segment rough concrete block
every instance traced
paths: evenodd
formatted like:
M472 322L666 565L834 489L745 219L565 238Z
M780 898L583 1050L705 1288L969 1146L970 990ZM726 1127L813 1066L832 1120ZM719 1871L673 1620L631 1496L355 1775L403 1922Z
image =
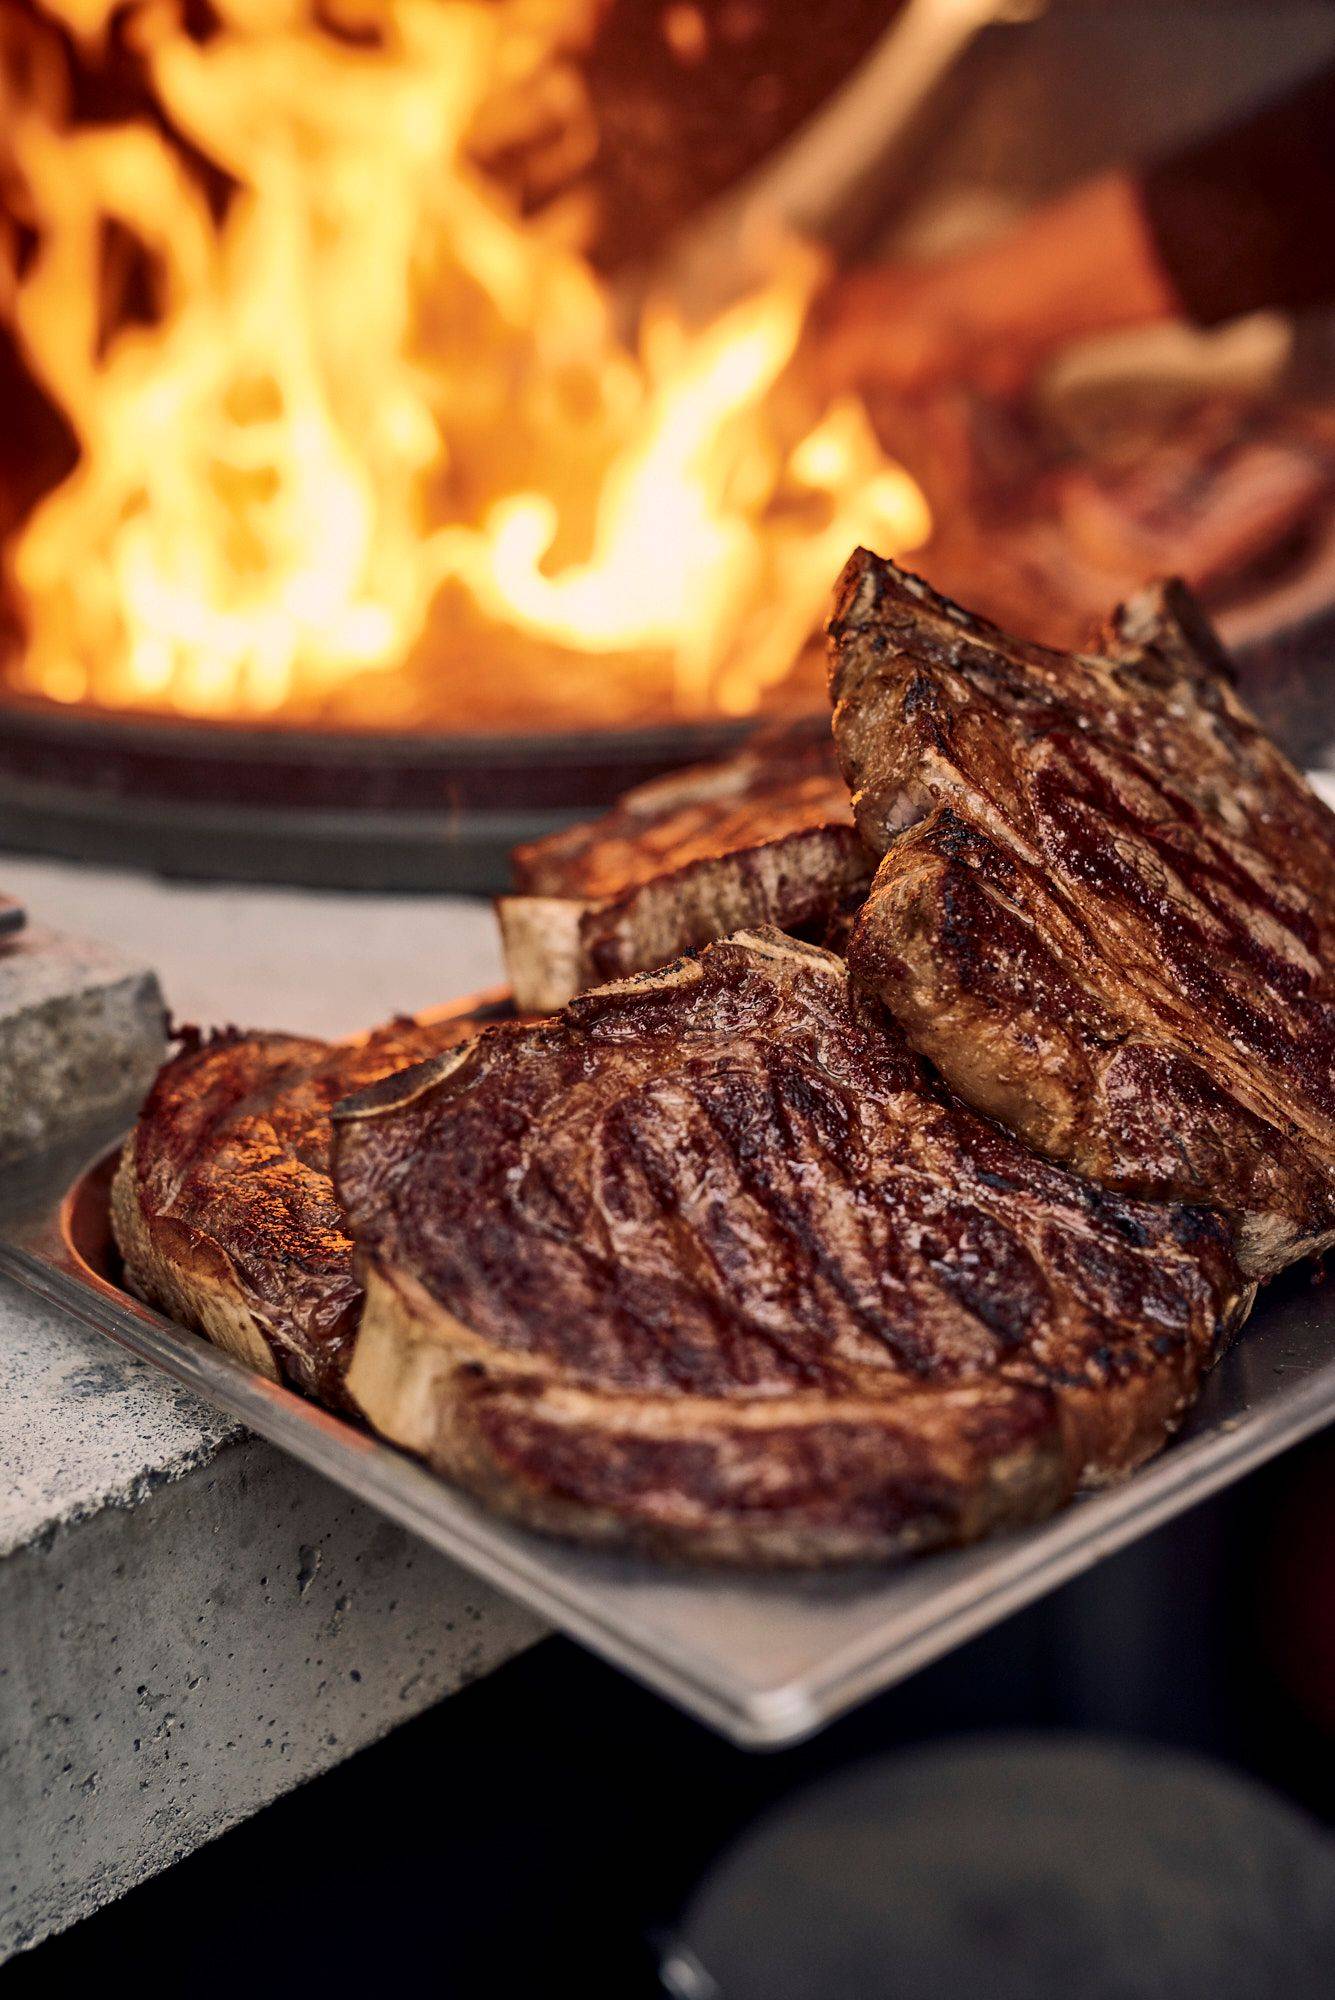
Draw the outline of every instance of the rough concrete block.
M0 1279L0 1367L8 1415L0 1427L0 1959L69 1924L528 1644L540 1630L529 1615L213 1411L147 1365ZM337 1035L496 979L498 960L489 912L451 899L359 898L354 908L358 950L347 948L353 907L345 896L205 888L5 856L3 887L75 932L99 932L159 968L174 1008L186 1018ZM0 1145L13 1144L15 1088L29 1094L21 1144L49 1136L31 1101L35 1090L58 1118L67 1097L83 1126L106 1054L56 1089L50 1037L10 1023L13 993L39 972L9 951L0 954ZM145 1085L162 1048L156 984L113 952L76 946L114 1017L114 995L151 1035L120 1040L125 1055L104 1100L108 1121ZM63 990L48 957L49 1000Z
M31 926L0 942L0 1162L52 1144L146 1088L164 1053L164 1006L155 973L102 945Z
M0 1817L5 1849L0 1877L0 1960L72 1923L525 1647L542 1633L536 1619L366 1507L256 1439L244 1439L159 1490L41 1535L0 1564Z

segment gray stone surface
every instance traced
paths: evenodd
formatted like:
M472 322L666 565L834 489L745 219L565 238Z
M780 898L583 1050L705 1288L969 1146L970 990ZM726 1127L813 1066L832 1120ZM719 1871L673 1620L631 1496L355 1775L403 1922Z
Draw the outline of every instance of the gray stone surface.
M0 1277L0 1362L4 1378L3 1465L0 1477L0 1560L110 1508L130 1508L164 1485L208 1464L222 1445L243 1435L238 1424L99 1334L74 1323L9 1280Z
M539 1630L531 1617L107 1341L0 1281L0 1829L0 1958L70 1923L528 1644ZM3 856L0 879L33 915L153 964L177 1017L336 1035L497 982L501 968L489 909L461 900L197 887Z
M51 1530L5 1560L0 1646L0 1817L6 1848L0 1885L0 1958L74 1921L518 1651L540 1634L533 1618L340 1491L253 1439L229 1442L209 1460L123 1505Z
M113 948L30 923L20 933L0 941L0 1162L60 1140L69 1130L146 1085L162 1057L164 1009L155 973Z
M0 856L0 886L27 904L31 923L46 923L113 946L156 968L169 1007L176 1018L208 1025L227 1023L330 1036L352 1033L397 1012L411 1012L501 982L502 964L493 913L486 900L444 896L370 895L160 881L150 877L7 854Z

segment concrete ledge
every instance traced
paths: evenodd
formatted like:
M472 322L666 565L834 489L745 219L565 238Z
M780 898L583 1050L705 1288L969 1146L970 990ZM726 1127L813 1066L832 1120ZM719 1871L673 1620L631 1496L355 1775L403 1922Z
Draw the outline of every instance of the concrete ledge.
M528 1645L540 1632L533 1618L200 1402L166 1377L5 1282L0 1282L0 1345L5 1357L6 1418L0 1480L0 1958L76 1920ZM92 988L126 998L129 1020L149 1023L158 988L136 966L154 962L178 1017L334 1035L495 982L499 968L490 911L452 899L349 897L175 885L6 857L3 886L62 929L108 939L108 946L82 947ZM108 1058L89 1083L119 1104L149 1079L157 1043L137 1078ZM43 1006L77 986L54 958ZM0 951L0 964L17 981L22 960ZM67 1090L82 1125L91 1110Z
M542 1635L538 1621L365 1507L256 1440L243 1439L131 1507L115 1507L26 1544L0 1566L0 1815L8 1851L0 1884L0 1958L70 1924L516 1653Z

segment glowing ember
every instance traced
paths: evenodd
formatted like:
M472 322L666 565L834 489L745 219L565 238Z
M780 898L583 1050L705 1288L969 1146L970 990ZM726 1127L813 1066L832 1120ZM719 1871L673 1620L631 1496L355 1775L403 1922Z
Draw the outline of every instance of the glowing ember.
M882 456L858 404L816 412L782 378L798 344L815 275L810 259L787 252L765 292L692 333L660 306L647 309L632 350L617 336L608 292L575 247L585 219L569 204L523 220L472 161L479 148L552 122L571 161L587 157L595 138L570 55L595 27L597 0L396 0L350 6L304 0L214 0L215 30L196 40L172 0L46 0L88 62L99 61L111 19L145 64L162 117L74 124L65 55L53 35L10 26L4 118L9 170L38 243L12 285L11 318L29 368L69 419L81 447L77 467L32 515L8 556L28 642L9 672L13 685L59 700L207 715L329 717L374 725L497 721L498 689L479 690L478 661L501 683L499 712L531 722L659 710L748 712L787 671L821 612L831 576L855 539L902 552L925 540L929 524L919 490ZM140 309L115 297L135 271Z

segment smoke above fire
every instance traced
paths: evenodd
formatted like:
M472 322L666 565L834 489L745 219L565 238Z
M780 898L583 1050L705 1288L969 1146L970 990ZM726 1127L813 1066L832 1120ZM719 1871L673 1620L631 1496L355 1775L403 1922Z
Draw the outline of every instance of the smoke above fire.
M609 284L588 261L588 205L582 193L528 216L480 161L533 134L574 163L592 158L598 138L576 62L599 13L579 0L387 0L376 6L273 0L52 1L4 21L4 187L27 249L13 258L6 312L27 368L75 432L78 463L32 512L7 553L8 580L26 635L8 670L13 686L50 699L190 715L440 726L752 711L784 677L821 616L831 576L856 540L901 554L924 541L930 525L918 488L883 454L857 401L816 408L791 369L821 269L811 252L777 244L765 283L702 326L655 298L626 327ZM150 98L118 116L80 117L74 79L115 56L145 78Z

